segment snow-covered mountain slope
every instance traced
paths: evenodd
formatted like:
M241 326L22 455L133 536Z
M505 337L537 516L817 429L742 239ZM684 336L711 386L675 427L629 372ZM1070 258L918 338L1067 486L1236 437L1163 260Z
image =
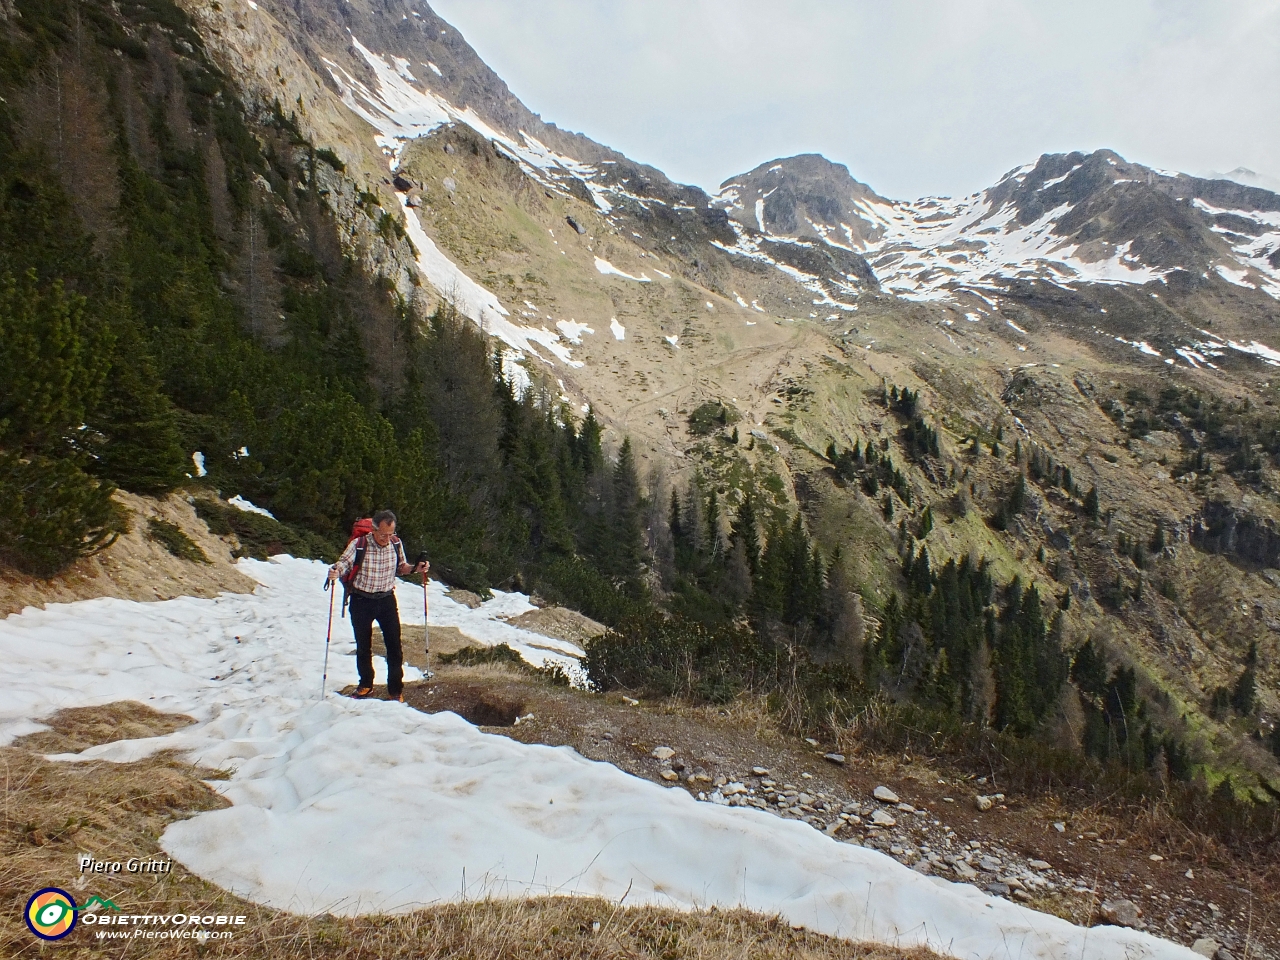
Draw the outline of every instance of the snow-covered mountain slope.
M725 183L717 201L737 222L753 222L763 232L798 238L817 236L828 244L864 253L884 288L904 299L954 301L971 291L1000 292L1012 281L1036 279L1063 286L1090 284L1145 284L1179 270L1202 278L1211 271L1232 283L1280 297L1280 195L1223 180L1209 181L1129 163L1108 150L1091 154L1047 155L1006 175L993 187L960 199L886 200L851 178L844 169L808 155L773 162Z
M862 206L864 202L886 203L870 187L854 179L846 167L816 154L807 154L765 163L748 172L722 183L714 202L736 222L766 235L818 240L851 249L862 249L879 238L883 231L877 224L867 220Z
M395 171L406 144L449 123L462 123L510 156L539 187L566 197L586 195L611 227L640 241L660 241L668 220L683 238L700 247L704 243L737 257L770 266L808 292L819 309L855 309L851 301L864 286L874 286L874 278L861 256L846 249L827 249L809 241L772 237L734 223L728 233L725 218L700 190L647 179L636 166L608 159L592 165L554 151L523 129L508 134L487 123L473 108L460 109L429 88L413 70L429 78L428 64L414 64L402 56L375 53L352 35L351 44L375 79L368 85L330 59L324 61L347 106L378 131L377 140ZM457 288L462 310L516 349L526 349L529 338L550 347L554 340L506 322L507 309L452 266L442 261L432 242L411 224L417 217L409 204L404 205L424 276L442 292ZM554 350L568 356L563 344Z
M129 762L165 749L232 773L216 785L233 805L169 825L161 841L165 850L199 876L257 902L307 914L374 915L481 896L589 895L676 907L740 906L781 916L820 932L901 946L926 945L946 955L977 960L1194 960L1188 948L1120 927L1082 928L960 884L924 876L871 849L839 842L804 824L759 811L698 802L685 790L664 788L562 748L531 746L481 732L454 714L426 715L400 704L319 695L324 623L323 564L281 557L270 563L241 562L261 584L256 594L149 604L100 599L30 611L0 622L0 648L11 668L0 680L0 743L40 728L39 720L56 709L134 699L195 717L196 723L167 736L109 743L55 759ZM492 639L493 613L450 604L442 595L432 599L463 632ZM351 679L350 640L339 635L329 665L337 683ZM418 589L405 584L401 608L409 615ZM521 598L506 594L494 603L516 613Z

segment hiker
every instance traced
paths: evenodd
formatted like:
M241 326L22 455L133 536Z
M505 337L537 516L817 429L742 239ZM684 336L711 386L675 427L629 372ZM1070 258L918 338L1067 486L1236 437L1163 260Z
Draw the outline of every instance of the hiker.
M382 632L388 670L387 687L391 699L403 702L401 627L394 589L397 575L420 573L425 577L430 565L425 559L415 566L407 562L402 542L395 535L397 519L391 510L382 510L372 516L372 533L352 539L339 559L330 569L329 581L335 581L344 576L359 562L359 567L351 584L349 607L355 640L359 683L353 697L366 698L372 693L374 676L372 660L372 624L377 620Z

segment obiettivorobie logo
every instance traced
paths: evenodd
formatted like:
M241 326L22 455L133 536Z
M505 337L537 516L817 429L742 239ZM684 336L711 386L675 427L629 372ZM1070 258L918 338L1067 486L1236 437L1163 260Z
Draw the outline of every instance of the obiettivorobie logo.
M80 908L70 894L59 888L48 887L38 891L29 899L25 913L25 919L28 927L34 935L43 940L59 940L71 933L75 926L80 912L98 905L106 910L118 911L119 909L111 900L93 896Z
M60 940L72 932L78 922L99 928L95 934L97 939L192 939L202 943L211 940L231 939L236 929L246 924L247 917L242 915L204 915L200 912L165 914L124 914L112 900L92 895L83 906L78 906L71 894L59 888L49 887L36 892L28 901L24 916L28 927L35 936L43 940Z

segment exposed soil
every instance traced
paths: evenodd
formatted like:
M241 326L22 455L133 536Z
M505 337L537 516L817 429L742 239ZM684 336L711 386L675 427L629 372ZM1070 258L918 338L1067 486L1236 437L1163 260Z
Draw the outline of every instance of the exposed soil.
M547 606L507 619L512 625L550 637L581 645L590 639L605 634L607 627L581 614L563 607Z
M626 772L727 805L749 805L806 821L842 840L878 848L917 869L952 880L965 879L952 859L964 855L980 888L1004 882L1009 897L1080 923L1102 923L1102 902L1128 898L1141 908L1146 930L1188 945L1201 938L1213 938L1239 956L1280 957L1280 893L1264 877L1276 865L1196 856L1145 843L1140 826L1098 808L1073 809L1054 799L1005 796L985 812L978 811L976 797L1001 795L1001 785L958 775L928 760L914 757L847 756L842 765L823 758L836 747L780 734L754 704L738 702L721 709L632 701L619 695L596 695L557 686L513 668L497 665L466 667L440 665L433 659L434 679L406 686L406 703L425 712L451 710L477 723L492 703L507 705L503 720L485 728L523 742L570 746L588 758L609 762ZM889 786L914 812L871 799L873 789ZM784 811L772 800L788 790L809 795L805 810L793 801ZM869 822L876 808L892 814L898 825L879 830ZM654 759L653 750L664 745L675 752L668 760ZM983 858L1001 863L999 869L983 870ZM1047 862L1048 868L1028 868L1031 861ZM744 793L724 797L740 783Z
M129 512L131 529L105 550L81 560L58 578L47 580L20 574L7 568L0 568L0 618L20 611L26 607L104 597L138 601L166 600L179 596L213 598L224 592L251 593L257 587L256 581L235 569L232 554L238 543L212 535L180 492L158 499L117 491L113 498ZM201 549L210 562L206 564L180 559L148 536L148 520L153 517L173 523Z

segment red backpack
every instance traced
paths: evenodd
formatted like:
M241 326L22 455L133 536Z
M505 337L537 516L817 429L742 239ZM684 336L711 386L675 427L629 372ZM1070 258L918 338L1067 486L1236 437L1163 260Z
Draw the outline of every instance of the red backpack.
M340 578L344 592L341 615L345 618L345 611L348 605L354 581L361 568L367 544L367 537L373 533L374 525L371 518L361 518L354 521L348 545L357 540L361 541L356 549L352 565L349 571ZM401 542L398 537L393 536L391 542L397 549L398 553L403 557Z

